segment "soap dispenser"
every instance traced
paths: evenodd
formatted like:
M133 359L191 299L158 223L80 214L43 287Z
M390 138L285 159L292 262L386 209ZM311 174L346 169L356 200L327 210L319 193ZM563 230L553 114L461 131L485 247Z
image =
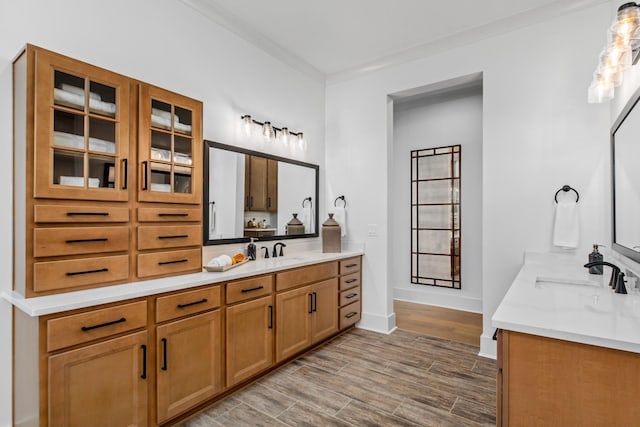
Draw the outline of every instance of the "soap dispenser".
M254 243L255 239L253 238L251 238L251 242L249 244L247 248L247 255L250 261L256 260L256 246Z
M593 251L589 254L588 259L589 262L603 262L603 255L598 251L598 247L603 245L593 244ZM603 265L597 265L589 268L589 273L592 274L603 275Z

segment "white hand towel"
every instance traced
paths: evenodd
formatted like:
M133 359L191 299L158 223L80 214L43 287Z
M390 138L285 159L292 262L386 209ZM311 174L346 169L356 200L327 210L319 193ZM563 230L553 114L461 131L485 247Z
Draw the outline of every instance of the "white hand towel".
M578 206L576 202L572 201L559 201L556 205L555 219L553 237L553 245L564 248L577 248L579 240L579 229Z
M314 219L313 211L311 203L306 203L302 210L301 215L302 216L301 220L305 228L305 234L313 233L314 227L313 229Z
M346 207L333 207L334 219L340 224L341 228L341 237L346 237L347 233L346 211Z

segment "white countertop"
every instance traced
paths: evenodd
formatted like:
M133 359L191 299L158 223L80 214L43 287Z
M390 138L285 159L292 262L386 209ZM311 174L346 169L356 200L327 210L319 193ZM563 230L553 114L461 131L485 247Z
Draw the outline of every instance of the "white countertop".
M605 268L603 275L590 275L583 266L586 262L574 257L565 257L560 254L526 254L524 264L492 318L492 325L497 328L604 347L640 353L640 296L637 292L624 295L614 293L608 286L611 269ZM562 281L573 282L580 282L583 284L557 283ZM541 283L544 278L547 282Z
M365 254L363 250L352 250L339 253L327 253L313 252L299 253L276 258L262 259L251 261L232 269L222 272L203 272L123 284L40 297L26 298L15 291L3 292L2 297L27 314L33 317L56 313L134 298L142 297L209 284L225 282L250 276L269 273L319 263L343 259Z

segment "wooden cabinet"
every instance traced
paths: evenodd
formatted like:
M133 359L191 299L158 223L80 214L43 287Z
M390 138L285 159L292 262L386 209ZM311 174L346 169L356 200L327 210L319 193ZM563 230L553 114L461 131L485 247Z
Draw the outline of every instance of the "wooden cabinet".
M227 387L232 387L272 366L274 362L273 348L274 336L274 316L273 297L269 295L264 297L226 307L226 371Z
M361 319L361 256L340 261L339 266L340 275L339 280L339 311L338 315L339 321L339 329L342 330L352 326Z
M277 212L278 196L278 164L277 160L269 159L262 157L247 155L245 157L245 211L260 211Z
M637 404L637 397L640 392L640 354L504 330L503 330L498 333L497 426L539 425L544 426L637 426L640 419L640 408Z

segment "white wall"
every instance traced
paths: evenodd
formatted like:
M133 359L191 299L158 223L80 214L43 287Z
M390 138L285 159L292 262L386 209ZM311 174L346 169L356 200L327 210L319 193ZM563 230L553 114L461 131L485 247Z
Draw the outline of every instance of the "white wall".
M390 168L389 231L389 258L391 283L394 287L394 298L403 300L477 312L482 312L482 114L482 87L478 84L470 88L454 88L442 93L405 101L399 100L394 103L393 142L393 161ZM462 226L461 269L461 290L411 284L410 279L411 260L407 250L411 247L410 222L410 206L411 194L409 185L411 170L409 166L410 152L417 149L461 144L461 222Z
M211 140L236 145L317 164L324 169L324 84L292 69L241 39L211 22L177 0L114 0L107 2L89 2L82 0L23 0L0 2L0 146L2 150L0 163L0 236L10 236L12 223L10 182L12 176L11 147L12 143L11 76L11 60L27 42L202 100L204 104L204 137ZM259 120L270 120L275 126L286 126L295 131L302 130L308 143L307 151L284 149L254 140L243 140L237 123L244 112ZM0 300L0 426L11 425L11 307L5 302ZM11 239L6 237L0 244L0 290L10 290L12 280Z
M329 81L327 85L327 201L332 192L343 191L350 202L349 227L352 239L366 241L366 255L363 268L363 326L386 331L393 327L392 302L393 285L387 241L389 212L393 207L388 200L389 179L389 116L387 95L479 72L483 73L482 228L483 335L481 341L481 353L489 355L496 353L492 339L491 317L520 267L524 249L550 251L553 214L553 194L566 183L580 190L582 235L579 253L586 257L591 243L604 240L609 236L609 198L608 105L587 105L586 92L611 19L609 4L601 4L499 36L344 81ZM367 237L367 224L378 224L378 237Z
M306 202L304 206L312 206L311 212L315 213L315 208L317 201L315 201L315 170L297 165L281 162L279 162L278 169L278 217L277 226L279 235L286 235L286 224L293 218L292 213L298 213L297 218L304 222L306 233L313 233L311 226L314 219L312 214L309 222L304 220L302 204L303 200L308 197L312 197L312 205Z

